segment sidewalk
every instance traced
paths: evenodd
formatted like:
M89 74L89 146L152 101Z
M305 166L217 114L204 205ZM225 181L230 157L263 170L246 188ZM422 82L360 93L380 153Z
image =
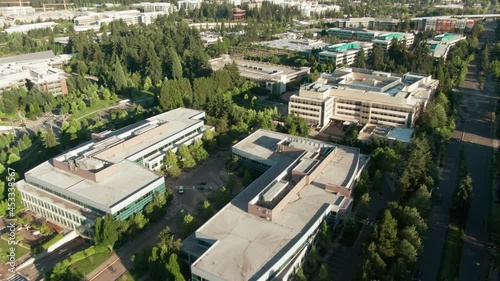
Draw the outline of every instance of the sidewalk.
M167 210L166 215L162 220L150 225L134 239L128 242L119 249L105 262L86 275L84 280L93 281L108 281L115 280L133 267L133 263L131 261L131 256L136 253L140 252L145 246L152 246L156 244L156 237L159 233L173 222L172 220L180 211L179 205L175 196L174 196L170 206Z

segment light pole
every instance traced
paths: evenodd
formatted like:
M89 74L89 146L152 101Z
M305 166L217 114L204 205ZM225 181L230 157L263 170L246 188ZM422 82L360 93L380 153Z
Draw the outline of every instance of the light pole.
M432 200L432 193L435 189L439 190L439 187L433 187L430 192L430 196Z

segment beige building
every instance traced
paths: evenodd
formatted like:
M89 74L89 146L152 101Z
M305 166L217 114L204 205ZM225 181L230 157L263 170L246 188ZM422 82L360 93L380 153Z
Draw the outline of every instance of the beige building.
M289 104L289 113L298 115L304 118L312 125L323 127L333 120L344 121L366 124L370 123L401 127L412 128L421 108L426 106L427 102L431 99L439 83L429 75L410 73L401 75L370 70L344 67L336 70L332 73L325 73L316 81L301 87L298 94L291 96Z

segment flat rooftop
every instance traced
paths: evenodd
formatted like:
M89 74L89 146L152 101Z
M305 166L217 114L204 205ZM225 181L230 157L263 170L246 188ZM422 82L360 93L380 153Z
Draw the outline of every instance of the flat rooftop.
M62 190L67 194L71 194L77 198L96 203L102 208L111 208L135 193L157 181L163 180L163 176L158 174L135 162L132 156L194 125L199 126L203 122L200 117L204 116L204 112L185 108L179 108L174 110L160 114L115 131L107 131L97 135L98 139L94 139L70 150L32 169L25 174L26 181L41 181L52 187L54 191ZM71 165L72 161L78 164L78 169L97 174L107 169L112 169L110 175L95 181L54 166L55 161L64 165Z
M333 73L323 73L319 79L315 82L303 85L300 90L318 92L333 91L338 94L369 100L382 100L376 96L392 97L405 99L407 104L412 106L422 100L428 99L431 93L430 89L437 86L439 81L434 79L429 75L414 73L407 73L402 75L391 73L357 68L344 67L336 69Z
M183 251L197 254L202 256L192 265L193 271L201 270L224 280L238 281L249 280L255 280L267 271L295 245L300 238L311 228L311 224L321 218L328 208L335 212L339 211L343 202L350 200L344 196L327 191L323 188L318 187L317 183L332 183L343 184L353 179L358 171L358 167L366 161L360 154L358 149L349 147L337 146L322 142L264 130L258 130L234 146L235 153L242 153L254 154L259 158L267 158L272 159L277 154L284 154L282 160L275 164L237 196L211 219L196 231L196 235L215 242L208 250L204 251L196 242L194 234L184 241ZM309 155L309 147L316 149L323 146L334 149L331 153L337 153L336 157L326 166L320 174L307 185L270 221L248 213L247 209L249 201L257 196L287 168L300 157L305 157ZM296 148L306 148L295 153L274 153L277 143L285 139L292 146ZM312 161L306 161L296 167L300 169L308 169Z
M317 49L321 49L329 45L328 43L325 43L319 40L303 39L279 39L275 40L256 43L253 44L263 45L272 48L286 50L296 52L310 52L313 48Z
M267 63L263 63L254 61L237 59L232 59L228 56L222 56L222 57L210 60L209 62L213 70L217 70L222 69L226 65L234 62L238 67L241 76L246 78L258 80L280 80L281 76L284 75L292 76L307 73L309 73L310 69L309 67L290 67L279 65Z
M365 141L369 140L372 136L382 138L386 138L390 140L395 140L400 141L404 143L409 143L413 134L414 130L413 129L398 127L394 127L385 125L377 124L366 124L361 130L358 136L359 140Z

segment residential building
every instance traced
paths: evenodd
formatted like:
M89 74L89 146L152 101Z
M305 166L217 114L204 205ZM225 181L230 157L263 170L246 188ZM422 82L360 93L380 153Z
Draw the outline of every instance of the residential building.
M432 56L438 58L442 57L446 58L450 48L457 44L459 41L467 39L466 37L461 35L455 34L441 34L427 40L427 42L429 45Z
M310 74L310 67L291 67L246 60L233 59L227 55L223 55L222 57L210 60L209 62L213 70L218 70L223 68L227 64L236 63L241 77L259 84L268 90L273 94L283 94L286 90L286 85L291 82L296 80L300 80Z
M313 49L317 49L322 50L330 44L324 42L320 40L304 39L276 39L278 40L267 41L255 43L254 44L266 46L273 49L278 49L293 52L303 53L307 54L311 53Z
M196 281L206 280L211 281L229 280L233 281L262 280L291 280L302 264L310 248L315 244L320 226L326 221L329 227L335 228L341 220L348 218L353 205L352 193L357 179L369 161L369 157L361 154L358 148L342 146L265 130L258 130L232 147L232 154L243 165L259 170L264 173L248 186L229 203L182 243L182 258L191 263L191 280Z
M404 41L408 47L414 44L414 34L412 33L387 32L383 31L376 31L359 28L350 28L346 29L336 28L331 28L327 30L331 35L343 40L350 40L369 41L376 45L380 46L384 49L388 49L394 38L400 41L404 40Z
M94 219L109 213L119 220L123 220L141 211L153 198L154 193L165 191L164 175L154 172L162 168L164 155L169 148L175 151L182 144L190 145L195 139L201 138L205 130L213 128L204 125L205 112L183 108L179 108L152 117L115 131L107 131L93 135L91 140L45 162L25 173L24 179L16 183L21 194L24 205L29 209L60 225L86 233L91 233Z
M407 73L403 75L363 69L343 67L336 70L332 73L323 73L319 79L312 83L303 85L300 89L298 94L291 96L288 109L289 114L296 114L304 118L312 125L323 127L331 121L343 121L366 124L383 124L398 127L413 127L420 111L432 97L439 83L429 75L412 73Z
M51 30L56 23L54 22L43 22L41 23L28 24L20 25L16 25L5 29L5 32L9 34L14 33L26 33L31 30L42 29L51 28Z
M323 51L319 52L318 56L320 62L326 62L333 61L336 66L347 65L352 65L355 61L356 57L360 50L363 50L366 56L368 56L373 48L373 43L367 42L358 42L354 41L349 43L341 43L329 46Z
M7 89L18 88L22 87L29 89L37 87L42 91L55 95L66 94L68 93L66 82L67 77L62 69L64 65L71 59L71 55L65 55L55 56L52 51L45 51L41 52L20 55L0 58L0 93Z

